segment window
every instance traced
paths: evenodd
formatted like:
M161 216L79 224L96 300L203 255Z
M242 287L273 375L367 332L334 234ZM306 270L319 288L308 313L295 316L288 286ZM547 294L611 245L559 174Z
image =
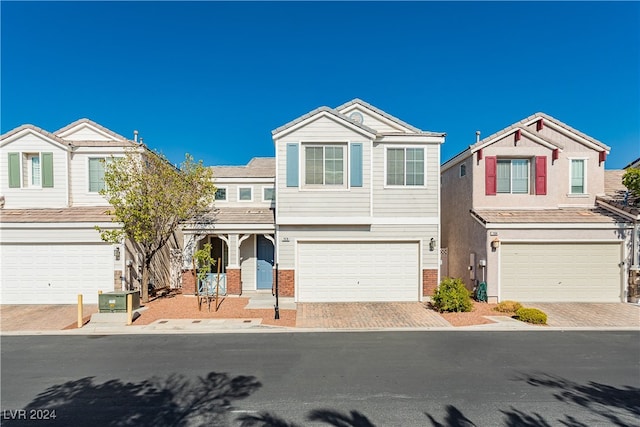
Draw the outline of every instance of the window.
M497 159L497 193L525 194L529 194L529 185L530 163L528 159L512 159L508 160L502 159Z
M241 201L251 201L252 199L252 188L248 187L244 188L239 188L238 199Z
M105 166L107 162L107 158L89 158L89 192L99 192L105 188L104 178L105 170Z
M8 154L8 178L9 188L53 188L53 181L54 177L53 168L53 153L49 152L33 153L25 153L13 152Z
M275 200L275 192L273 187L264 187L263 190L263 201L271 201Z
M466 164L461 164L460 167L459 172L459 176L462 177L466 176Z
M586 194L586 187L585 183L586 171L586 159L571 159L570 194Z
M41 187L41 177L40 154L26 154L27 166L27 187Z
M327 145L325 146L309 146L305 147L305 185L343 186L345 173L344 146L338 145Z
M227 200L227 189L225 188L217 188L216 191L216 200L220 201L224 201Z
M424 186L424 148L389 148L387 151L387 160L386 183L390 186Z

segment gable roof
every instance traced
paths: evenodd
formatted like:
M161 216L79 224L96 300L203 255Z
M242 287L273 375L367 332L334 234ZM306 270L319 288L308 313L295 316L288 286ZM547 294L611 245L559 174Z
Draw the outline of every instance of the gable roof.
M114 138L114 140L129 140L121 135L87 118L82 118L73 122L54 132L57 136L58 135L62 134L80 125L84 124L89 125Z
M595 207L593 208L575 208L541 209L515 210L471 209L471 214L485 225L490 224L565 224L588 223L617 224L628 222L628 220L622 216L601 207Z
M634 160L624 167L624 169L633 168L640 168L640 157Z
M530 138L544 145L561 149L565 148L560 144L547 138L543 135L533 133L526 128L528 126L543 118L545 125L549 124L570 138L575 135L583 140L576 140L584 145L591 144L599 151L604 151L609 152L611 148L603 143L583 133L561 121L543 112L538 112L504 128L473 144L442 164L441 172L443 172L460 161L472 155L477 151L518 130L522 131Z
M375 113L391 121L400 126L408 129L412 132L422 135L433 136L445 136L445 133L437 132L424 131L409 124L393 116L358 98L354 99L335 108L332 108L324 106L317 108L310 112L284 125L279 127L272 131L272 135L280 134L285 131L321 113L329 114L340 120L346 121L349 125L354 125L364 131L374 136L379 134L390 135L405 135L408 133L400 131L391 133L381 133L363 124L340 112L354 105L358 105Z
M66 148L70 146L70 143L47 131L31 124L25 124L11 130L0 136L0 142L4 141L11 138L13 136L17 135L26 130L35 133L39 134L53 141Z
M214 178L275 178L275 158L252 158L248 164L244 166L216 166L210 167L213 171Z

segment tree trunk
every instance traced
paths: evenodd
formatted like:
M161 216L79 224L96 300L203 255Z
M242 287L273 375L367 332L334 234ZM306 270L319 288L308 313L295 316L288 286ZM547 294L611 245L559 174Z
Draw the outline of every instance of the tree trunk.
M142 278L141 289L142 293L141 298L143 303L147 303L149 300L149 277L150 267L148 263L145 258L142 267Z

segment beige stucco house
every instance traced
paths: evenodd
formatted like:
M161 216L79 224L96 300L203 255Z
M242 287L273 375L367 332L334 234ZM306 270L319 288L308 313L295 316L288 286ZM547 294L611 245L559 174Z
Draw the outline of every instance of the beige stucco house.
M517 300L522 301L580 301L615 302L626 301L628 271L632 249L633 224L620 213L597 204L595 197L605 195L605 159L611 148L601 142L544 113L537 113L481 140L478 135L475 143L442 165L442 245L447 251L446 264L443 268L448 276L463 278L470 290L483 281L487 284L489 301Z

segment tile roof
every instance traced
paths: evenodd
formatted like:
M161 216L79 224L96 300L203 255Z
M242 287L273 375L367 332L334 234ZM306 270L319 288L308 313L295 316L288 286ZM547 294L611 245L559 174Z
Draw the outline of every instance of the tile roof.
M634 197L622 183L622 178L625 172L624 170L605 170L605 195L596 196L597 201L605 203L615 208L630 214L636 217L640 216L640 198Z
M195 223L216 224L275 224L274 210L270 208L254 207L224 207L222 208L215 208L210 212L195 220Z
M216 166L212 167L214 178L275 178L275 158L253 158L246 166Z
M66 131L80 124L88 124L108 134L113 137L117 140L128 140L125 137L87 118L82 118L75 121L54 132L57 135Z
M521 224L546 223L550 224L557 223L567 224L580 223L595 223L614 224L628 222L624 217L600 207L592 208L568 208L552 209L530 210L504 210L472 209L470 213L476 217L485 224L497 223L506 224L504 223Z
M58 137L52 133L31 124L25 124L11 130L0 136L0 140L4 140L26 129L30 129L31 130L55 141L63 145L69 145L69 142Z
M109 207L71 207L69 208L24 209L0 209L0 222L5 223L61 223L65 222L76 223L90 223L110 221L112 217L107 214Z

